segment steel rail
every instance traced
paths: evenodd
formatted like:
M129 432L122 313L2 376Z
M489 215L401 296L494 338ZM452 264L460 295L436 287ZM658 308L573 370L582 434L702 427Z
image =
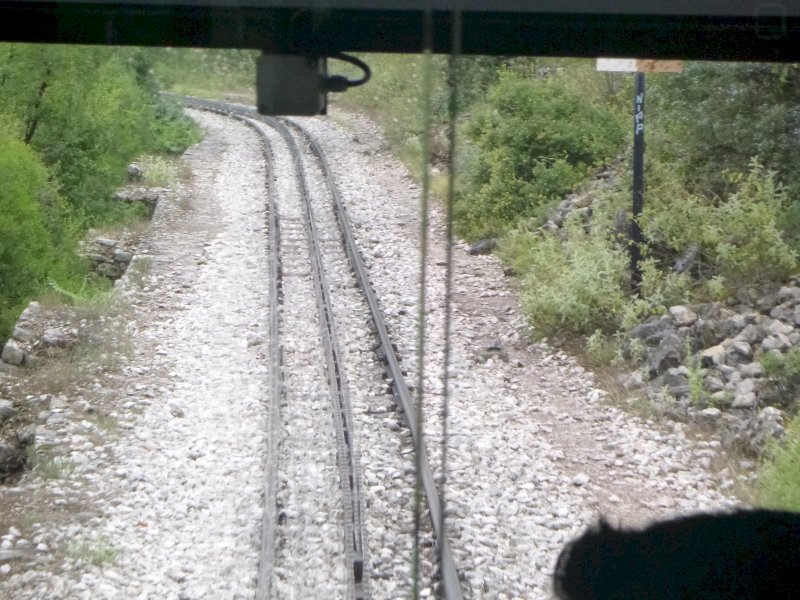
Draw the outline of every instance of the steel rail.
M352 412L347 391L346 375L343 370L329 290L324 274L313 215L299 148L287 127L274 119L261 119L264 123L276 130L287 144L295 167L304 208L304 223L309 242L309 252L320 314L321 336L326 357L327 374L334 404L333 417L337 440L337 461L339 465L343 505L345 517L346 560L352 571L351 597L355 600L370 600L368 568L364 543L361 484L361 469L355 445ZM283 361L280 344L279 316L283 301L281 280L280 233L276 198L273 185L268 185L269 192L270 262L271 283L270 346L272 377L272 402L270 406L268 430L269 446L266 469L265 502L256 595L256 600L270 600L274 597L270 574L274 559L277 506L280 407L285 395L282 374ZM223 103L191 97L165 94L179 98L188 105L239 120L257 132L262 142L268 164L273 166L274 160L269 141L266 135L251 117L258 113Z
M269 296L270 313L269 317L270 357L270 401L267 418L267 456L265 464L264 504L258 569L256 583L255 600L272 600L271 569L274 563L275 539L278 517L277 502L280 447L280 409L286 394L282 370L283 362L280 333L280 316L283 303L280 223L274 181L274 157L268 137L249 117L236 113L222 104L197 98L161 92L165 96L176 98L190 106L238 120L253 130L258 134L268 168L267 177L268 246L270 267Z
M296 172L304 208L303 215L309 243L309 252L320 314L321 336L326 357L329 384L334 404L333 413L338 441L337 450L345 518L345 526L348 542L345 547L348 564L352 566L353 596L356 600L366 600L369 596L369 586L365 571L366 550L364 544L362 502L361 469L355 442L352 412L348 391L346 374L343 369L344 361L341 354L330 291L325 273L316 225L300 148L288 127L278 120L265 118L264 122L277 130L289 148Z
M388 379L391 384L396 403L402 412L406 423L416 444L421 433L417 429L414 416L415 406L398 361L375 293L371 285L362 259L337 186L331 170L321 148L308 131L296 122L287 120L294 127L304 135L312 150L322 166L332 198L343 241L358 283L368 303L376 331L380 341L379 358L384 366ZM442 557L440 566L443 596L448 600L461 600L463 597L461 585L448 541L443 534L443 521L440 500L424 444L418 444L422 454L420 458L421 470L420 475L426 496L432 524Z
M402 413L416 447L420 435L414 417L415 405L398 360L376 294L372 287L365 267L337 185L321 147L305 128L295 121L286 121L303 135L323 170L334 208L334 213L339 224L343 245L350 261L355 277L369 307L374 327L380 342L375 352L383 366L396 403ZM444 533L441 503L425 445L418 444L422 454L420 458L421 478L428 506L431 522L441 556L440 573L443 598L447 600L464 600L461 583L449 543ZM174 96L199 107L233 117L259 120L273 127L280 124L277 119L260 116L255 109L191 97Z

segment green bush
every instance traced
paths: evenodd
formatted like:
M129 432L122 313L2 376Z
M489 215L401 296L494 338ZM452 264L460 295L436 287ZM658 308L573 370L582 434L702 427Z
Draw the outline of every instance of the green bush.
M795 253L783 238L780 229L781 217L788 202L784 191L776 181L775 174L753 160L748 173L729 175L733 187L731 193L722 200L690 193L674 180L658 182L648 197L642 221L644 233L653 254L662 259L672 261L692 247L699 249L695 274L703 280L710 280L716 276L730 288L745 284L750 285L766 281L779 280L790 274L797 265Z
M627 302L624 289L628 281L627 256L609 241L602 227L594 227L587 233L579 219L571 218L565 223L563 240L560 234L548 233L539 236L523 232L513 233L501 242L500 253L511 260L523 275L522 292L522 304L535 329L544 335L563 333L591 334L596 330L616 332Z
M795 417L787 427L787 436L784 445L776 447L770 460L763 465L759 476L757 488L757 498L759 503L767 507L781 510L800 511L800 417Z
M674 166L693 191L721 196L731 192L731 181L724 176L726 172L745 172L752 157L758 155L765 165L777 172L780 179L788 184L793 193L800 191L800 172L797 168L797 158L800 153L800 138L796 135L800 127L800 66L772 64L689 62L681 75L652 78L648 83L650 133L667 132L658 142L649 146L652 155Z
M2 343L20 309L41 290L46 278L54 281L65 290L95 288L87 279L87 264L75 254L76 244L87 227L138 217L142 210L111 200L113 189L125 180L127 163L144 152L180 151L199 138L199 130L184 117L174 105L157 96L147 52L137 50L50 45L0 44L0 154L0 337Z
M474 147L466 176L466 192L459 196L456 215L462 235L473 238L500 234L514 225L517 220L536 216L547 206L572 190L585 179L591 168L609 159L619 152L624 138L624 129L619 119L609 110L592 106L557 80L530 80L514 72L502 72L499 82L490 89L487 103L478 109L464 129Z
M0 309L0 339L7 337L18 311L30 295L37 291L53 268L55 263L54 249L39 202L41 197L50 193L46 169L32 150L21 141L15 140L0 132L0 208Z
M779 404L788 405L795 401L800 393L800 348L795 347L783 354L776 351L763 353L758 357L763 369L764 375L774 388L776 395L780 400Z

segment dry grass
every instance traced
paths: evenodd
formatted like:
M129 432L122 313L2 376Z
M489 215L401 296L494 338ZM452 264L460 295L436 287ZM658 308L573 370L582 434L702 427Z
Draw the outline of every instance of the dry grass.
M116 368L130 352L132 342L124 326L131 312L130 306L112 291L87 298L77 305L62 305L59 322L79 331L78 339L74 346L67 348L51 348L36 355L34 364L28 371L28 393L41 394L57 394L91 375Z

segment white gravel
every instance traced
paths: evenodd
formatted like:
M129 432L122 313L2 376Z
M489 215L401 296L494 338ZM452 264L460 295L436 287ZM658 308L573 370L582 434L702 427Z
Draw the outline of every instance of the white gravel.
M67 478L46 480L29 475L13 487L0 487L0 597L33 598L252 598L259 543L268 382L266 229L263 168L255 135L244 127L216 116L202 115L208 138L185 156L196 177L157 209L152 229L122 287L133 312L117 319L132 341L129 356L117 370L107 369L86 385L53 399L66 419L41 431L76 469ZM530 343L517 302L496 258L468 256L460 243L456 256L447 502L449 533L467 598L545 598L559 548L601 513L630 524L662 515L728 506L735 501L719 491L735 478L719 465L716 442L691 440L678 423L659 426L611 408L591 376L570 357L544 343ZM334 118L304 120L328 154L410 382L414 383L418 258L419 188L389 153L379 131L365 117L334 113ZM363 467L373 598L408 598L411 513L410 445L376 367L363 303L343 262L332 257L325 263L334 298ZM327 391L310 365L318 361L318 328L303 266L298 262L285 285L295 299L287 310L286 364L293 365L286 418L304 419L287 429L293 442L307 443L318 470L309 473L306 458L281 457L296 472L279 497L291 508L288 522L305 523L320 542L295 555L293 545L275 556L291 572L305 564L300 584L278 575L282 598L335 598L344 584L323 584L342 577L343 563L324 560L339 553L332 533L340 517L328 500L336 491ZM429 275L426 426L431 457L439 456L444 260L441 213L434 211ZM119 425L102 429L81 401L103 409ZM279 157L279 184L289 197L285 158ZM106 550L117 560L89 560ZM3 559L3 552L19 551L25 558ZM290 241L292 226L284 224L284 233Z

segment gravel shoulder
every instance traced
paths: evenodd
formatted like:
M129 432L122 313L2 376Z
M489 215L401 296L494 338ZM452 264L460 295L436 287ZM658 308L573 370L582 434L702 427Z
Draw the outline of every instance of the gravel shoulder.
M253 597L259 539L266 403L268 393L266 224L263 201L265 176L255 135L244 127L215 116L202 115L207 138L184 156L191 175L159 206L131 269L119 286L122 309L103 325L129 344L114 365L100 366L89 379L53 395L40 432L70 472L49 480L30 472L15 484L0 487L0 598L153 598L208 599ZM549 577L560 547L601 514L626 524L638 524L659 516L732 506L737 501L725 492L735 478L720 465L718 442L692 439L680 423L648 422L612 407L590 373L564 352L530 339L515 296L497 258L467 255L465 245L457 244L446 499L452 544L468 598L544 598L549 596ZM401 164L390 155L380 132L365 116L335 112L332 118L303 120L327 152L398 349L414 381L420 191ZM442 213L434 208L429 263L426 428L433 463L439 457L444 258ZM375 573L398 558L373 550ZM375 598L393 598L395 585L373 585ZM374 473L366 473L367 485L385 485ZM367 402L376 390L351 390ZM402 473L402 460L386 468Z

